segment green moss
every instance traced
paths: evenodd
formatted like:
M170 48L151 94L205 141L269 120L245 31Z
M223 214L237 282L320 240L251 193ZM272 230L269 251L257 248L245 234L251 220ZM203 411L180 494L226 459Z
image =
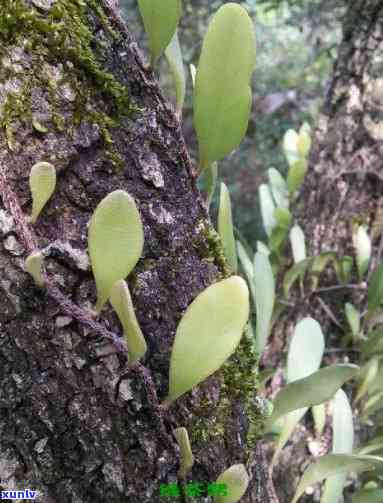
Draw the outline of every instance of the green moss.
M75 126L83 121L96 123L99 127L104 141L106 158L117 167L121 168L123 161L113 145L111 131L120 125L122 118L131 114L135 108L130 106L127 90L110 72L105 71L100 61L103 57L103 42L93 36L90 26L94 15L102 25L106 34L115 40L119 38L119 34L113 30L103 9L96 0L58 0L47 13L26 5L24 0L13 0L5 3L0 20L0 57L6 55L9 48L19 46L31 54L34 71L34 75L18 76L29 83L15 96L8 94L3 110L1 124L7 135L8 143L12 145L12 122L17 120L28 121L33 120L30 108L32 88L39 87L48 90L52 124L56 130L73 132ZM62 63L64 76L76 95L75 103L76 110L71 119L61 115L57 85L52 79L41 71L43 62ZM90 112L88 103L95 98L109 104L112 112ZM10 67L7 71L6 81L13 77Z

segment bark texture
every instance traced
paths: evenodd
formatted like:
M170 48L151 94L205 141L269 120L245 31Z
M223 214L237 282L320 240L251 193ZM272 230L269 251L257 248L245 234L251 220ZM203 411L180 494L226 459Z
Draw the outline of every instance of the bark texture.
M177 403L162 418L157 400L166 397L170 349L180 315L200 291L228 273L219 242L211 226L198 190L177 120L160 93L152 72L143 65L134 41L109 4L91 0L0 0L0 187L0 478L2 489L36 488L43 503L127 502L146 503L160 500L160 483L177 482L178 449L170 434L174 427L184 426L189 429L196 461L189 480L205 483L214 482L219 473L233 464L246 461L252 482L243 503L269 501L265 476L246 440L250 425L243 389L249 390L248 407L254 395L253 357L246 340L227 367ZM129 279L135 309L149 347L143 367L127 368L125 356L105 336L122 333L116 317L108 307L97 321L88 316L96 294L87 254L87 223L100 200L115 189L126 189L136 200L144 223L145 239L144 254ZM58 177L57 190L33 228L25 219L32 209L28 178L33 163L47 160L56 166ZM25 258L36 247L43 251L50 288L38 289L24 269ZM194 501L181 496L160 501ZM197 500L208 503L213 499L205 495Z
M308 247L308 256L315 256L328 251L335 251L339 257L355 256L352 235L358 225L365 225L373 241L373 262L370 269L381 260L383 245L383 174L382 170L383 160L383 2L376 0L359 0L350 2L343 29L343 38L329 91L316 130L310 157L309 170L297 202L295 216L304 230ZM355 288L327 290L326 287L339 285L332 266L327 268L320 278L319 289L314 290L309 280L302 295L296 288L292 296L293 307L283 316L274 333L272 348L264 357L264 361L275 365L283 345L289 340L296 322L305 317L311 316L320 322L326 337L326 347L336 347L344 333L339 327L346 324L343 313L345 302L352 302L363 311L366 304L366 291L362 284ZM293 443L285 448L274 471L274 483L281 502L290 501L297 483L307 464L307 439L310 433L300 427L297 431ZM326 359L328 364L341 360L352 361L353 353L345 352ZM331 428L328 424L324 443L319 449L323 455L331 445ZM359 284L355 262L349 284ZM307 496L302 501L313 501L313 496Z

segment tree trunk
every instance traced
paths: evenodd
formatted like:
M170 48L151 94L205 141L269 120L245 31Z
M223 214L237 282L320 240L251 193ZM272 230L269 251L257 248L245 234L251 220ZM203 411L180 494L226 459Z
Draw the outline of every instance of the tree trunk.
M133 39L109 3L92 0L9 0L1 2L0 33L0 240L0 477L2 489L36 488L41 502L114 502L147 503L160 500L160 484L176 483L180 454L171 433L176 426L188 428L196 461L188 480L207 484L234 463L246 463L251 482L243 503L272 501L261 462L255 465L255 453L262 458L261 448L253 449L261 417L254 403L254 356L246 337L226 367L165 411L158 405L167 393L169 357L176 326L184 310L201 290L229 273L219 244L198 190L177 119L162 97L153 74L143 65ZM129 281L136 312L149 347L144 363L128 368L125 353L121 351L120 326L110 307L96 321L90 313L96 294L87 254L87 223L100 200L116 188L127 190L137 200L145 231L145 250ZM27 181L33 163L46 160L56 167L58 178L57 189L35 225L27 223L32 201ZM24 269L24 260L36 247L44 253L48 279L45 289L38 289ZM162 501L192 501L184 495ZM205 493L198 501L209 503L213 499Z
M383 28L383 2L379 0L360 0L350 3L343 27L343 39L329 90L317 127L311 152L309 169L294 212L298 222L304 229L309 256L315 256L327 251L335 251L339 257L355 255L352 237L356 225L366 225L374 243L373 260L369 270L380 261L383 247L383 196L383 81L382 74ZM338 328L346 323L343 315L345 302L353 302L363 311L366 304L366 286L359 283L355 264L350 282L358 287L353 289L347 285L341 289L326 289L338 284L334 271L329 266L321 276L319 287L315 292L308 280L303 294L296 288L292 296L293 308L282 317L273 334L273 342L264 358L268 366L275 366L281 350L281 343L289 340L296 322L305 317L310 316L319 321L326 336L326 346L336 347L344 333ZM307 465L307 435L297 430L295 442L285 448L274 471L274 482L281 503L290 501L302 472ZM338 353L336 360L347 356L352 360L353 354L346 351L343 355ZM312 501L312 496L308 496L301 501ZM335 362L330 355L326 363Z

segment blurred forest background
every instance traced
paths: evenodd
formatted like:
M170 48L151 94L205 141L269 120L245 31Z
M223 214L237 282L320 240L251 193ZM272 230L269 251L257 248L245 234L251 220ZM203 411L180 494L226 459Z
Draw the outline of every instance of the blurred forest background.
M267 169L273 167L286 174L287 164L282 151L283 134L290 128L297 129L305 121L314 126L328 89L331 70L337 54L338 45L341 39L341 24L347 0L248 0L236 2L247 8L254 22L257 36L257 61L253 81L253 109L247 135L240 148L227 159L220 163L220 176L230 189L236 229L241 240L255 249L256 240L264 238L258 203L257 188L265 178ZM179 36L186 65L198 63L203 38L211 16L226 1L220 0L183 0L183 14L179 30ZM196 142L192 121L192 82L188 70L187 95L183 116L184 133L192 158L197 159ZM135 33L140 49L146 50L146 39L139 13L136 0L120 0L123 15L135 29ZM173 82L164 57L157 72L163 88L169 99L173 100ZM217 190L212 206L213 214L217 207Z

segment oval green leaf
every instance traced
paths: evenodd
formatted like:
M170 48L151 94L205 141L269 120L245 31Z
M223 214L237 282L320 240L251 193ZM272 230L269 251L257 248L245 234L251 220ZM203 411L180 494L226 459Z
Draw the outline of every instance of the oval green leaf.
M39 162L32 167L31 170L29 180L30 189L32 194L32 207L31 222L35 223L42 210L54 192L56 185L56 171L53 165L47 162Z
M299 263L306 259L306 252L305 237L304 233L302 229L299 225L295 225L290 232L290 241L292 249L292 252L295 264Z
M275 209L275 205L271 193L269 186L266 184L260 184L258 191L259 195L260 207L262 218L263 225L266 233L268 237L270 237L274 228L276 225L276 221L274 215Z
M348 324L354 337L358 337L360 330L360 314L358 310L350 303L346 303L345 306L345 313Z
M231 201L229 192L225 184L221 182L221 193L218 217L218 232L221 238L225 256L233 272L236 273L238 268L238 261L235 242L232 218Z
M254 281L256 308L256 334L255 345L257 353L261 356L267 343L267 341L270 331L272 315L275 301L275 282L269 258L267 255L261 252L256 252L254 259Z
M290 194L294 194L301 186L304 180L308 167L307 161L304 159L299 159L292 163L289 170L287 178L287 183L288 189Z
M146 32L149 38L149 44L151 55L151 64L154 65L169 44L176 30L181 14L182 7L181 0L138 0L138 4Z
M255 66L255 34L253 24L246 10L238 4L228 3L221 7L213 17L204 40L196 75L194 94L194 123L198 138L201 170L206 168L210 164L223 158L239 145L246 133L250 112L252 99L250 83L250 78Z
M276 206L280 208L288 209L289 206L288 191L287 185L285 180L282 176L279 171L274 168L270 168L268 171L269 184L271 189L272 195L274 199Z
M239 502L242 497L245 493L247 489L249 482L249 478L245 466L241 464L237 464L232 466L220 475L217 480L215 484L222 484L226 486L227 490L227 495L223 496L219 496L214 499L215 503L235 503Z
M125 337L127 342L129 363L133 363L144 356L147 350L147 345L136 317L131 297L128 286L124 280L118 280L112 288L109 300L113 308L117 314L123 327Z
M197 296L187 309L178 326L171 354L169 382L169 394L167 400L172 402L218 370L237 348L249 316L249 292L245 281L236 275L210 286Z
M88 244L90 257L97 288L97 311L100 312L111 293L112 288L117 281L125 279L135 266L142 253L144 238L142 222L134 200L128 193L122 190L117 190L105 197L98 205L91 219L88 232Z
M371 241L369 237L365 226L358 226L357 230L353 236L353 242L356 253L356 260L359 278L361 282L368 269L369 264L371 256Z
M305 378L297 380L288 384L278 392L273 403L274 407L273 414L268 422L270 424L276 421L282 416L294 410L319 404L331 399L339 388L348 380L356 376L359 371L359 367L350 364L346 365L335 365L321 369Z

